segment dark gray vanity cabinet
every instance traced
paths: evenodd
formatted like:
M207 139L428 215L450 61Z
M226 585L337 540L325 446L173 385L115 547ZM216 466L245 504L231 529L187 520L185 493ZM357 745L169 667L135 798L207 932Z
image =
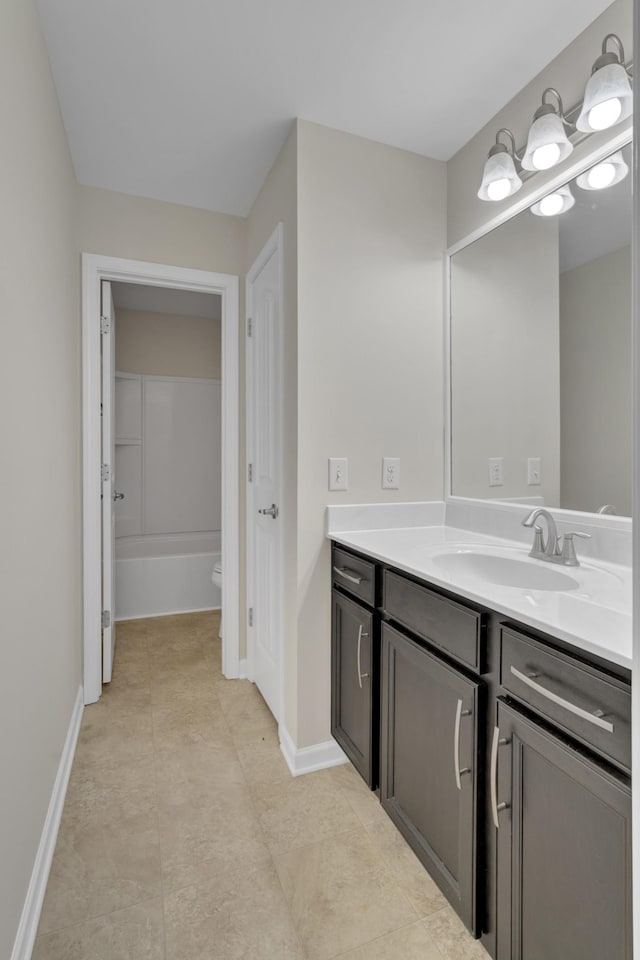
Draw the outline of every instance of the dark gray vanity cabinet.
M481 686L398 630L384 623L382 632L381 729L381 801L384 808L453 905L471 932L477 933L476 884L477 873L478 755L479 712L481 708Z
M334 548L333 555L332 627L331 659L332 663L331 706L331 733L368 785L374 790L378 784L379 749L379 619L373 606L375 601L376 571L373 564Z
M497 960L631 960L631 795L628 781L508 703L499 700L491 801L498 830L497 900L498 904Z
M381 804L471 932L495 960L632 960L631 844L631 679L628 671L492 611L389 566L333 546L332 732L369 784L375 785L378 759Z

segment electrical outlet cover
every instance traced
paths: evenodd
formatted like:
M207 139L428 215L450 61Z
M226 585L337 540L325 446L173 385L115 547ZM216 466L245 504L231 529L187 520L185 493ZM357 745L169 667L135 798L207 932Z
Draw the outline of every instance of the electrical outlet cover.
M489 480L489 486L499 486L503 485L503 457L498 457L496 458L489 458L488 462Z
M382 489L399 489L400 485L400 462L399 458L388 458L384 457L382 463Z

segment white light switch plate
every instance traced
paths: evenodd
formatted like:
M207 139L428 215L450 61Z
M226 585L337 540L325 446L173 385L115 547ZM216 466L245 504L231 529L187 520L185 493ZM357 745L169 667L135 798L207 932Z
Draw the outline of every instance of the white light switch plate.
M347 458L329 458L329 491L343 491L348 489L348 462Z
M382 463L382 489L399 489L400 485L400 462L399 458L388 458L384 457Z
M528 485L541 485L541 458L528 458L527 465L527 481Z

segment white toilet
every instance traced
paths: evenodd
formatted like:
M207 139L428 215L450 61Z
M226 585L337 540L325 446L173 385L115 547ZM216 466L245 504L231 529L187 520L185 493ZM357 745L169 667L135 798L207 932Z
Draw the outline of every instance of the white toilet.
M222 588L222 563L223 562L219 561L215 564L211 579L213 584L217 586L221 592ZM222 630L222 613L221 611L219 632L219 636L221 639L223 635Z

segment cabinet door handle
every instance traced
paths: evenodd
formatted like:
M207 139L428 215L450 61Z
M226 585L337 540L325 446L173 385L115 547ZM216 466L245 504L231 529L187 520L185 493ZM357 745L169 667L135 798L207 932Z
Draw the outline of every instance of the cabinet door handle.
M357 647L357 663L358 681L360 689L362 689L362 680L369 677L369 673L362 674L361 669L361 646L362 638L370 635L363 631L363 625L360 623L359 627Z
M350 572L345 568L341 568L335 565L333 567L333 571L337 574L342 577L346 580L356 585L360 585L363 581L362 577L358 576L352 572Z
M537 675L529 676L523 673L511 664L510 671L515 677L535 691L547 699L558 705L577 716L610 733L614 733L614 725L601 717L600 712L590 712L580 707L552 692L537 682L535 678Z
M499 812L507 808L511 805L506 802L498 803L497 796L497 775L498 747L509 743L509 739L501 739L500 734L499 727L495 725L493 734L491 754L490 773L491 801L491 805L493 821L496 829L499 829Z
M457 789L460 791L462 789L460 776L466 774L471 773L471 768L466 768L460 769L460 726L462 716L470 716L472 711L462 709L463 705L463 701L458 698L457 705L454 729L454 769Z

